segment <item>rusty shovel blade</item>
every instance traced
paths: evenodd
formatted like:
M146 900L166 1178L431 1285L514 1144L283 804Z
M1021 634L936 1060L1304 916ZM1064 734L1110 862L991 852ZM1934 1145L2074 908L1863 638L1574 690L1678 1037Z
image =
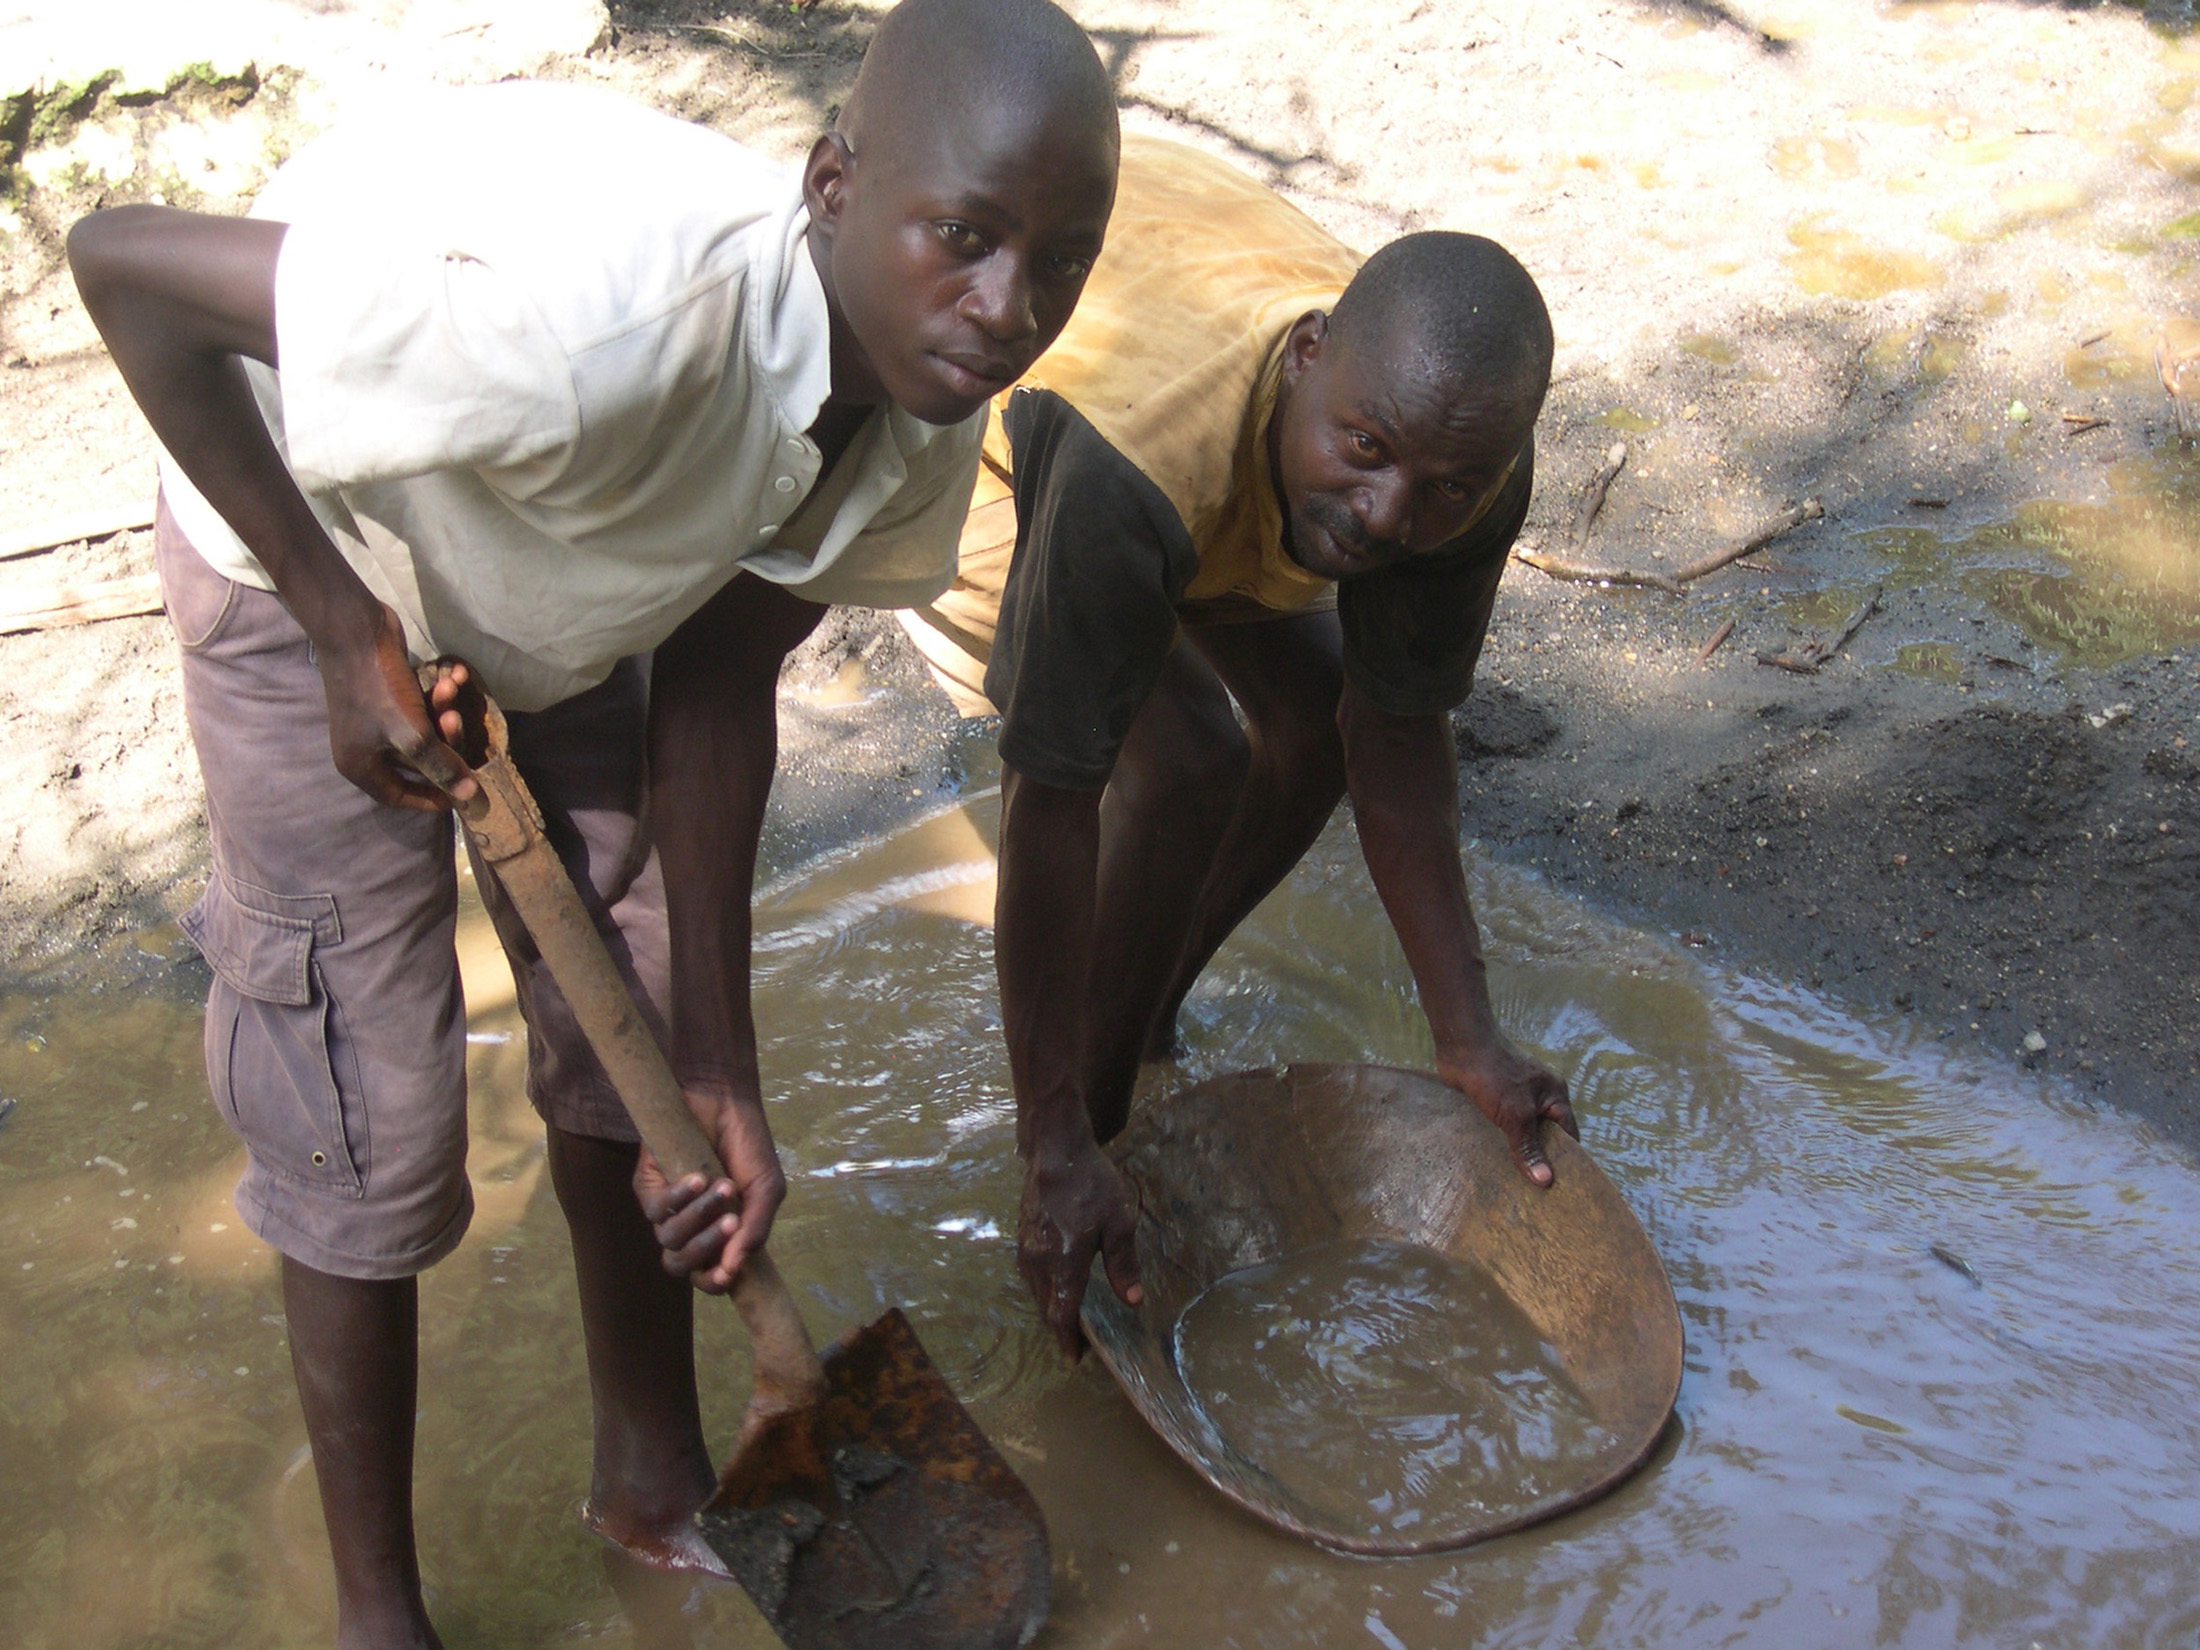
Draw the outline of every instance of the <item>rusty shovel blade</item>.
M1015 1650L1031 1641L1046 1617L1051 1563L1043 1517L1028 1490L984 1437L929 1358L897 1308L832 1344L822 1355L829 1388L820 1402L775 1418L744 1439L697 1522L706 1539L792 1650Z

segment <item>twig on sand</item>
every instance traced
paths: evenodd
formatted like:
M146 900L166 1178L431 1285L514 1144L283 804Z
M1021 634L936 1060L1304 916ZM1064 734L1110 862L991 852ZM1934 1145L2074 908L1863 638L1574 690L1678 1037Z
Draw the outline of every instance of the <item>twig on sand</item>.
M1604 464L1585 487L1572 530L1572 547L1577 552L1586 546L1596 519L1605 501L1610 487L1627 462L1629 450L1625 441L1613 443L1606 453Z
M1732 635L1736 627L1736 619L1728 618L1712 635L1699 652L1697 662L1701 664L1706 663Z
M2110 420L2104 417L2066 412L2061 413L2062 421L2067 425L2066 436L2077 436L2109 424Z
M1814 641L1797 654L1759 652L1756 656L1757 662L1799 674L1814 674L1844 648L1879 609L1881 602L1881 589L1875 586L1864 602L1851 617L1843 629L1830 643Z
M764 61L779 63L825 58L835 54L823 47L776 48L719 26L707 24L680 24L674 26L674 32L746 52ZM806 5L794 9L807 10Z
M1821 518L1824 514L1822 501L1814 495L1787 509L1763 524L1738 545L1677 569L1672 576L1675 582L1686 585L1749 555L1807 521Z
M1576 563L1541 551L1515 549L1514 558L1562 582L1579 582L1610 586L1652 588L1683 596L1688 584L1749 555L1806 521L1823 517L1822 501L1813 496L1781 512L1739 543L1665 574Z
M1603 586L1653 588L1676 596L1686 594L1686 585L1753 553L1804 522L1823 516L1822 501L1813 496L1781 512L1735 545L1677 569L1669 574L1583 564L1535 550L1516 550L1514 558L1562 582L1594 583ZM1617 475L1617 464L1608 473Z
M1685 595L1685 588L1676 580L1666 575L1621 568L1599 567L1571 562L1539 551L1516 550L1514 558L1562 582L1591 583L1606 586L1652 588L1674 595Z

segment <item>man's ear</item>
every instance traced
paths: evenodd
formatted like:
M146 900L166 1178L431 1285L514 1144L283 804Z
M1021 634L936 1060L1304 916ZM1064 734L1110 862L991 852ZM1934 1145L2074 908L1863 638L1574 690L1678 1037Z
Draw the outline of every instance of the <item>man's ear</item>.
M1295 322L1286 337L1282 360L1282 371L1285 385L1293 385L1319 358L1328 335L1328 316L1319 310L1307 312Z
M844 136L837 132L827 132L817 139L806 162L803 175L804 198L813 224L820 227L829 238L845 205L848 186L854 167L853 152Z

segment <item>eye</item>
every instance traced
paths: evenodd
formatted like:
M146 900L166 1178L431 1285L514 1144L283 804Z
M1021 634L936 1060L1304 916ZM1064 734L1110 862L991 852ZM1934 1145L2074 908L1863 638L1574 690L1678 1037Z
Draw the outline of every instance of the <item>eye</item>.
M1056 279L1063 281L1083 281L1089 274L1093 266L1093 259L1085 257L1057 256L1048 260L1048 272Z
M1452 502L1466 502L1471 496L1466 486L1454 480L1441 480L1435 484L1439 493L1446 499Z
M947 250L958 256L975 257L983 254L987 249L985 237L978 229L966 223L955 220L940 220L933 226Z

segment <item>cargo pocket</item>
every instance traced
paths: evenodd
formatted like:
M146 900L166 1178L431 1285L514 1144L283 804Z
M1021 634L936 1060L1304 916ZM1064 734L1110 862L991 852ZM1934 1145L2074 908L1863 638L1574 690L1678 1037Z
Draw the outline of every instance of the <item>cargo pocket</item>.
M217 872L205 895L180 923L215 973L205 1021L209 1084L224 1116L262 1169L307 1186L361 1196L368 1167L367 1122L356 1057L340 1006L328 993L316 952L341 940L341 931L333 895L277 895Z

